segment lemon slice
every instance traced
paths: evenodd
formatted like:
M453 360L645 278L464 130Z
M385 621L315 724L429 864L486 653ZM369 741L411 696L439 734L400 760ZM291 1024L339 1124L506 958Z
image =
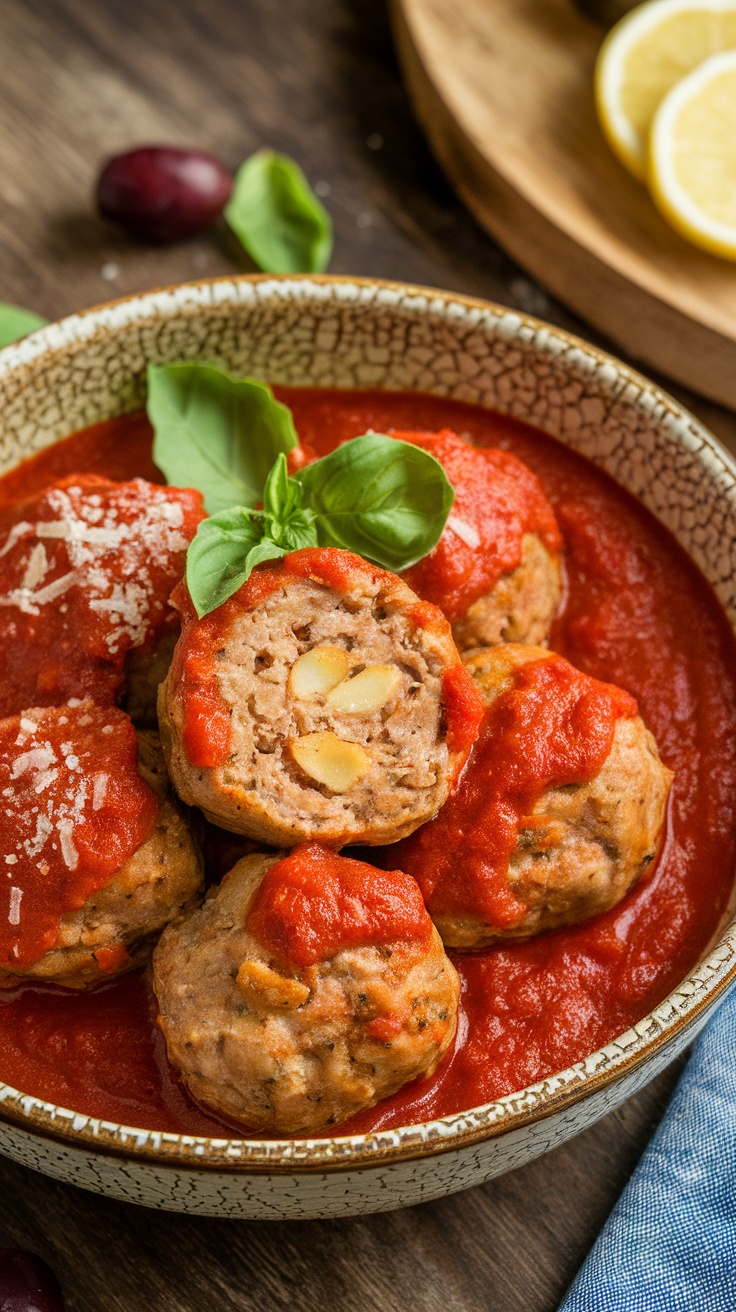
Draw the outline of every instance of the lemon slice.
M735 50L712 56L676 85L665 97L655 115L650 138L650 186L653 198L665 217L687 238L710 252L736 261L736 54Z
M736 47L736 0L651 0L633 10L613 28L601 47L596 67L596 104L602 128L613 150L632 173L643 181L647 176L647 145L650 126L658 105L672 86L711 55Z

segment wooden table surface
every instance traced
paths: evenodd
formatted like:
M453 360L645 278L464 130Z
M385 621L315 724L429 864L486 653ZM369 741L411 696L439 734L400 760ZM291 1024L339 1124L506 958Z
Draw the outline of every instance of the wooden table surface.
M95 218L90 198L100 157L140 143L162 142L210 148L233 167L264 143L296 156L326 202L337 228L333 272L409 280L489 297L583 332L587 331L506 258L465 212L440 174L410 113L395 61L384 0L65 0L4 0L0 9L0 297L54 318L88 305L154 286L248 267L224 231L163 250L134 245ZM561 1149L484 1187L400 1213L325 1222L223 1222L152 1212L104 1200L0 1161L0 1244L26 1245L43 1254L61 1276L70 1312L318 1312L490 1312L553 1312L633 1167L667 1101L678 1072L671 1068L638 1096ZM679 394L736 451L736 420L731 414Z

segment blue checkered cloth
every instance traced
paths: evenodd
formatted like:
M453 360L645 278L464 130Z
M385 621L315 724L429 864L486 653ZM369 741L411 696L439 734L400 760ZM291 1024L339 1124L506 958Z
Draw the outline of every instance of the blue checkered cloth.
M736 990L732 990L699 1038L662 1121L558 1312L736 1312Z

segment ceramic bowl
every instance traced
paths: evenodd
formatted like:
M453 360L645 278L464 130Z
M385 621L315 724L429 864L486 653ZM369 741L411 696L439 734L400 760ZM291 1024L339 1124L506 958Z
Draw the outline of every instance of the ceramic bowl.
M339 278L239 278L196 283L133 297L67 318L0 352L0 472L77 429L143 406L146 363L192 359L218 360L234 372L285 384L414 390L448 396L512 414L537 426L593 460L641 500L674 534L712 583L732 623L736 625L736 465L715 439L669 396L612 357L544 323L485 302L410 286ZM736 923L730 922L705 958L669 997L633 1028L574 1066L496 1102L427 1123L365 1135L293 1142L195 1138L106 1123L0 1085L0 1152L50 1175L124 1200L161 1208L227 1217L296 1218L357 1214L409 1205L463 1189L522 1164L578 1133L641 1088L689 1043L736 974Z

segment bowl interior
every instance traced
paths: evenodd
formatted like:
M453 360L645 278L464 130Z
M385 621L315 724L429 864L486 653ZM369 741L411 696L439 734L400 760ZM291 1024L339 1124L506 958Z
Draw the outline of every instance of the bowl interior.
M338 278L272 278L263 276L206 281L130 298L63 320L0 352L0 474L31 454L81 428L144 406L146 364L192 359L218 363L234 373L285 385L418 391L474 403L527 421L594 461L645 504L676 537L712 585L732 625L736 629L736 465L716 440L669 396L613 358L551 326L488 303L408 286ZM701 964L656 1010L603 1050L521 1092L461 1114L402 1129L349 1137L301 1141L200 1139L103 1124L0 1085L1 1114L31 1129L99 1147L195 1165L225 1163L258 1170L366 1162L442 1150L519 1127L576 1101L641 1064L701 1019L736 975L736 929L731 918Z

